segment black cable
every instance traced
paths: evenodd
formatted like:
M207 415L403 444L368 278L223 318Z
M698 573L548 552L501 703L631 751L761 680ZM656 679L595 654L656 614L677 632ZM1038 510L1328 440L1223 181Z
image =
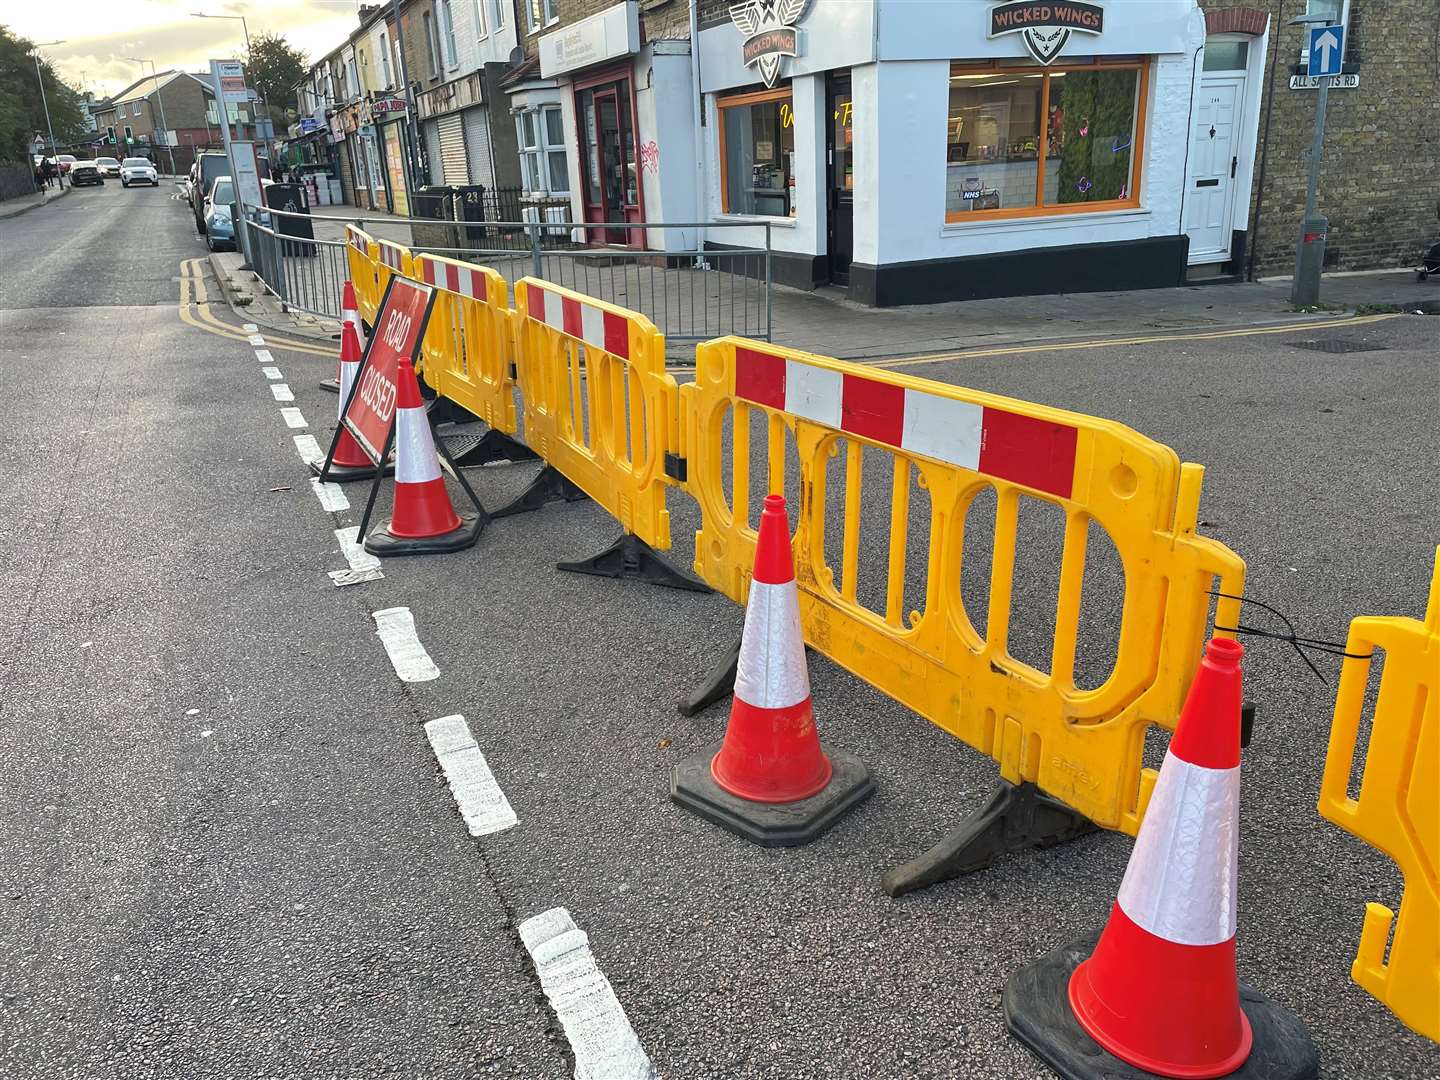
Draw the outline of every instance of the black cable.
M1313 650L1319 653L1353 659L1371 659L1374 653L1354 654L1347 652L1345 644L1298 636L1293 625L1284 613L1273 607L1255 599L1211 590L1209 595L1219 598L1236 600L1243 604L1250 604L1274 615L1286 625L1287 633L1282 633L1262 628L1246 626L1238 622L1235 627L1227 627L1216 624L1215 630L1272 640L1288 642L1320 682L1328 687L1328 683L1305 651Z

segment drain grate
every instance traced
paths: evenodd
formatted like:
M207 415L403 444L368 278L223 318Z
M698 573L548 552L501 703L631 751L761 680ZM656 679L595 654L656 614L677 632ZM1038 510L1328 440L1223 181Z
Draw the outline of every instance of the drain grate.
M1292 347L1331 354L1343 354L1364 352L1387 351L1387 346L1359 341L1340 339L1323 339L1290 343Z

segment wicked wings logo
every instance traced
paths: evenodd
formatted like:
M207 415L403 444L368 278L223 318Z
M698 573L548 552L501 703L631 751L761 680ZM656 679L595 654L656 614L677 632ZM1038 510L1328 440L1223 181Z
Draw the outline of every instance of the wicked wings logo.
M1019 0L1000 4L991 9L989 37L993 38L1019 33L1030 54L1041 64L1050 65L1059 54L1074 31L1099 36L1103 31L1104 11L1100 4L1079 2L1061 3Z
M778 79L781 57L796 57L799 52L799 33L796 27L810 0L748 0L729 7L729 13L733 22L745 37L742 47L742 57L745 64L757 70L767 87L774 87Z

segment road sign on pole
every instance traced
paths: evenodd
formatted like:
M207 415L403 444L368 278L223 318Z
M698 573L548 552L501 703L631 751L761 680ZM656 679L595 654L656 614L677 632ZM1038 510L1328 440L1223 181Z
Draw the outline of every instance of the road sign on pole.
M1345 28L1341 26L1315 26L1308 29L1308 76L1314 78L1341 75L1343 62Z

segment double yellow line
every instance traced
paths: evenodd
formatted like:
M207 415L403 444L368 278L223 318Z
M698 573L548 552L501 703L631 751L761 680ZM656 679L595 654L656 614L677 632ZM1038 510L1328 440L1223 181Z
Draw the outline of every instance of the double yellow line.
M210 311L210 302L200 259L187 259L180 263L180 291L178 311L181 321L192 327L223 338L248 344L248 335L236 327L222 321ZM287 338L268 332L264 334L267 346L332 359L339 355L336 347L327 347L313 340L304 341Z

